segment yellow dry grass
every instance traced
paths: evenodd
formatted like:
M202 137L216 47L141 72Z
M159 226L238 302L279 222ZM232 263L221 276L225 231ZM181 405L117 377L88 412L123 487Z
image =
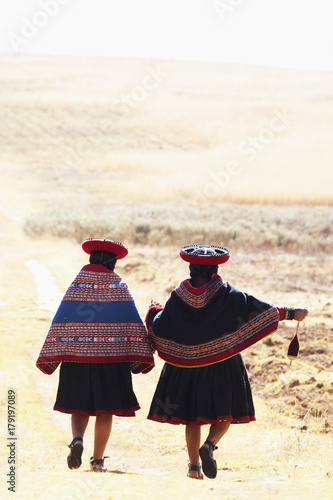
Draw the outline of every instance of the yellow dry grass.
M185 477L187 460L183 427L156 424L145 419L162 364L159 360L154 371L147 375L134 376L134 386L142 408L135 419L115 419L113 431L106 451L110 473L98 476L88 472L88 464L93 442L93 418L87 430L82 467L77 471L69 471L66 464L67 446L70 439L70 416L51 411L56 391L58 375L46 376L37 370L34 365L51 317L37 306L37 295L33 278L25 262L36 257L52 271L61 290L65 290L77 269L87 261L78 244L63 240L49 239L31 240L22 233L19 226L3 219L3 234L10 235L1 280L2 296L9 302L2 309L1 337L2 341L1 363L2 423L6 426L6 396L8 388L15 388L17 395L17 498L108 498L112 499L137 498L200 498L203 494L214 497L239 498L310 498L315 487L319 498L330 499L331 490L333 433L322 432L327 415L315 418L309 414L299 420L282 399L278 407L269 400L276 393L273 387L266 394L254 382L254 394L258 421L249 425L233 426L220 444L216 455L219 466L218 480L199 483L189 480ZM303 293L293 287L283 290L283 281L287 269L296 265L297 256L288 255L288 262L282 263L280 256L262 254L256 266L236 254L225 269L225 277L243 288L248 282L251 271L251 292L268 297L277 302L281 296L289 303L311 303L311 313L308 323L309 332L317 329L318 322L322 321L327 300L324 287L320 287L321 275L316 278L317 296L306 290L307 281L299 277L299 285L305 286ZM186 273L186 265L175 256L173 248L150 248L133 246L127 260L119 263L118 272L126 278L136 298L142 316L152 296L163 302L171 289ZM302 356L290 367L286 365L286 347L294 329L281 339L277 337L277 354L285 377L291 380L315 375L318 382L322 380L318 363ZM254 377L267 357L266 345L244 354L245 361L258 364L249 371ZM305 276L315 262L314 257L301 265L300 276ZM2 446L1 457L3 474L7 474L7 450ZM300 340L303 350L307 345L306 335L301 334ZM332 260L326 260L326 272L332 273ZM331 318L327 318L326 330L332 328ZM269 276L271 265L276 269L274 277ZM5 486L2 486L2 497L6 498ZM317 394L314 386L311 401ZM328 352L321 362L331 357ZM307 423L307 431L301 429ZM9 281L16 284L8 287ZM281 290L273 290L280 285ZM332 315L332 303L329 310Z
M332 183L333 179L331 139L333 130L332 72L282 70L215 64L176 63L167 61L58 58L0 55L6 70L0 78L2 93L0 131L3 138L0 159L3 168L15 170L18 193L32 189L36 200L46 203L43 194L47 191L53 201L52 190L62 188L76 200L82 193L90 203L89 193L115 203L169 202L210 204L229 201L241 203L310 204L333 204ZM143 81L152 72L157 73L152 90L145 89Z

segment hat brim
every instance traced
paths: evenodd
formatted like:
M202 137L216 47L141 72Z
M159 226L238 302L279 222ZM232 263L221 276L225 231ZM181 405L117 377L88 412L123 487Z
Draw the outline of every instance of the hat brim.
M195 249L196 245L192 245L190 246L182 247L179 253L181 258L185 261L189 263L201 265L217 265L222 264L228 261L230 257L230 254L228 249L221 247L210 246L210 248L214 249L215 253L212 255L201 255L195 253Z
M122 243L116 242L110 240L94 239L88 239L82 243L82 248L87 254L91 254L91 252L95 250L99 251L103 251L115 254L118 259L122 259L128 254L128 250Z

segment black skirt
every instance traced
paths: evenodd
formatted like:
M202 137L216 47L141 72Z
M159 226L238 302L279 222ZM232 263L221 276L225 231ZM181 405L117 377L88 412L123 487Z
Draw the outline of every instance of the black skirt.
M246 423L255 420L255 413L250 385L247 374L241 355L239 354L229 359L209 366L194 368L188 368L178 367L165 363L151 404L148 419L156 421L174 424L197 425L218 423L222 421L229 421L233 423Z
M128 363L85 363L63 362L60 367L59 382L58 390L55 404L53 409L65 413L95 416L102 414L113 414L119 416L135 416L135 411L140 409L138 402L133 390L132 383L132 377Z

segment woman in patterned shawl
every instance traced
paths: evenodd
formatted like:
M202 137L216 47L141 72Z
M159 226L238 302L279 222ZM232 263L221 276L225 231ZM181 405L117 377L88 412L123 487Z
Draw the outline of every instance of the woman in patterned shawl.
M88 239L82 245L83 250L90 255L89 264L83 267L66 292L53 320L37 361L37 367L46 374L51 374L61 362L58 389L54 410L71 414L71 420L73 439L69 446L70 453L67 459L69 469L80 468L83 449L83 438L90 416L96 416L94 439L94 450L90 464L92 471L105 471L103 455L111 432L112 415L123 416L133 416L140 407L133 391L131 373L146 373L154 367L154 361L145 326L138 312L132 295L126 284L120 276L114 272L116 261L125 257L129 251L123 244L107 240Z
M182 248L179 256L189 264L191 278L184 281L173 291L164 308L153 301L145 318L152 346L165 361L151 405L148 418L154 421L185 425L185 433L189 459L188 477L203 479L200 462L205 476L215 478L217 474L217 464L212 455L216 445L227 431L231 423L246 423L255 420L255 415L250 384L240 352L277 330L279 321L286 319L303 320L309 312L305 309L280 308L259 300L249 294L241 292L228 283L223 281L217 273L219 265L230 259L228 250L220 247L191 245ZM210 424L207 439L200 448L202 424Z

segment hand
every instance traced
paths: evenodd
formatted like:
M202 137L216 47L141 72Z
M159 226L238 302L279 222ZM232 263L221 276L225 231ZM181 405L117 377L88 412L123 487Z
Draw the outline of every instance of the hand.
M151 304L150 302L149 308L155 307L155 308L159 309L163 309L162 305L154 300L155 299L151 299Z
M297 321L303 321L306 317L308 315L308 311L309 310L305 309L296 308L294 311L294 317L293 319Z

